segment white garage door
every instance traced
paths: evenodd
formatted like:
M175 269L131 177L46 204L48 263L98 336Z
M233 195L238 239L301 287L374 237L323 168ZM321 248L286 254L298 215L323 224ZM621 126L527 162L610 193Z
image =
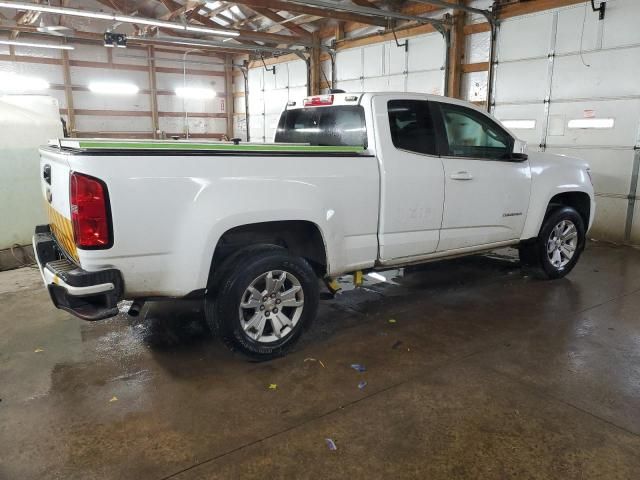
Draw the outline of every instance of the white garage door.
M255 142L273 142L274 137L280 115L285 108L288 101L293 100L299 101L307 95L307 70L305 61L300 60L275 65L275 72L259 68L250 69L248 74L249 92L249 111L250 141Z
M640 3L635 0L608 0L606 18L602 22L586 3L507 20L502 23L498 37L495 89L493 97L495 114L521 138L529 142L531 148L580 157L591 162L597 198L596 222L590 236L617 241L628 240L640 244L640 216L635 205L637 199L638 169L640 164L640 31L632 20L640 18Z
M397 46L394 41L379 43L361 48L356 48L341 50L336 55L337 88L352 92L393 91L407 91L443 95L444 91L444 67L446 50L444 40L438 32L408 39L408 48ZM404 43L406 39L401 39L399 43Z

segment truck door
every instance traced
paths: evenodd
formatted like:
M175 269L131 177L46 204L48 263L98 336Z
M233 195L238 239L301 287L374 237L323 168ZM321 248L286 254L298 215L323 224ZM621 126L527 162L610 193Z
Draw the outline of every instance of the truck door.
M376 129L376 149L379 153L381 178L381 195L379 225L379 255L382 263L393 263L395 259L415 257L435 252L438 244L443 211L444 191L444 171L442 162L437 153L437 139L428 101L394 95L379 95L372 98Z
M438 252L519 239L523 229L529 202L531 178L529 161L515 161L509 156L513 152L514 138L488 116L469 107L441 102L432 102L438 135L442 142L440 146L445 175L445 204Z

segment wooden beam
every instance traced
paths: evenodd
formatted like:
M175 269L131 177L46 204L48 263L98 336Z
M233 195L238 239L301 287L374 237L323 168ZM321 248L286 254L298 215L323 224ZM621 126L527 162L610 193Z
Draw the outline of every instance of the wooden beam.
M257 7L267 8L275 10L300 13L339 20L357 22L369 25L374 25L385 26L387 22L384 18L380 18L340 11L300 5L280 0L234 0L234 3L246 5L252 8Z
M312 95L316 95L320 93L321 75L320 48L320 41L319 32L314 32L313 37L313 46L311 50L310 63L310 93Z
M376 33L352 40L348 39L337 43L336 50L341 50L349 48L359 47L382 42L394 40L393 32L382 34ZM400 39L422 34L435 32L436 30L433 26L426 24L427 25L422 25L396 30L396 37Z
M453 15L453 26L450 33L448 76L447 95L453 98L461 98L462 62L463 64L465 53L465 40L464 27L466 16L466 12L458 11ZM464 5L464 0L459 0L458 3Z
M463 64L462 67L462 72L465 73L488 71L489 69L489 62L479 62L481 63Z
M298 25L290 21L288 22L280 23L287 20L286 18L273 11L266 8L258 7L249 7L257 13L280 25L282 27L288 29L292 33L299 36L304 37L311 37L311 33L306 30Z

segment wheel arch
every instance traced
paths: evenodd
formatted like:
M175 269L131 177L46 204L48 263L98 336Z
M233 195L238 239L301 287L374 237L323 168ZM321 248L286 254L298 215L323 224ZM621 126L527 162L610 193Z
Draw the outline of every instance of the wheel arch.
M293 255L305 258L310 264L318 276L324 276L329 269L329 261L327 247L322 231L316 223L306 220L277 220L252 223L236 226L225 231L218 240L215 246L211 260L209 278L228 259L233 255L247 248L259 245L273 245L285 248Z
M550 213L561 207L568 206L574 208L580 215L584 222L585 230L588 230L591 225L595 206L590 192L579 189L572 189L574 190L552 191L547 196L547 200L542 202L537 202L533 196L521 238L523 240L529 240L537 237L542 227L544 221Z

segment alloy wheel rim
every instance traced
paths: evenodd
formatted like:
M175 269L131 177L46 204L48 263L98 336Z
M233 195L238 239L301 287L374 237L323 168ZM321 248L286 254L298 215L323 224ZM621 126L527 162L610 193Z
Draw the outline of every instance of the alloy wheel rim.
M565 267L573 258L577 249L578 239L578 233L575 224L569 220L562 220L553 228L547 241L547 255L550 262L555 268L560 269Z
M269 343L281 340L291 334L294 328L299 321L304 307L304 293L300 282L292 273L281 270L270 270L255 278L245 290L241 298L239 309L239 316L241 325L246 335L255 341L262 343Z

